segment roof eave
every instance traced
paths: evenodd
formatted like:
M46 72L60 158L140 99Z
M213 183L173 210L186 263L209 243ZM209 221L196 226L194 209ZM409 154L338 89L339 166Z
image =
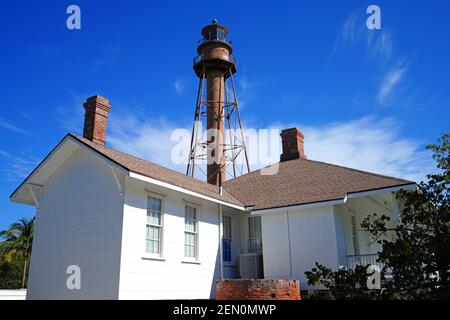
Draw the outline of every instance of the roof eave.
M400 190L413 190L417 188L417 184L413 182L412 183L408 182L388 187L384 187L373 189L364 190L353 192L351 192L347 193L347 198L350 199L368 196L372 196L383 193L392 192L396 192Z
M236 209L243 211L246 211L246 207L228 202L226 201L207 196L197 192L165 182L134 172L130 172L130 177L135 179L163 187L168 189L186 194L223 205Z
M413 190L417 188L417 183L406 183L398 185L394 186L386 187L347 193L344 197L327 200L312 202L289 205L284 206L272 207L256 209L251 211L251 215L259 215L263 214L283 212L286 210L292 210L314 208L325 206L337 205L344 204L350 199L359 198L368 196L372 196L383 193L392 192L396 192L400 190Z

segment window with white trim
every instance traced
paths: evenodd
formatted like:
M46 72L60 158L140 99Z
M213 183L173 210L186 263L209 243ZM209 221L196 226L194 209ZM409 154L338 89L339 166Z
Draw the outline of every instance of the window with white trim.
M147 210L146 233L146 252L150 254L161 255L161 250L162 228L162 216L161 212L162 208L162 200L157 198L151 197L147 197Z
M188 206L185 206L185 246L184 244L185 250L185 257L189 258L198 259L198 223L197 208Z
M223 238L222 245L223 257L223 261L227 262L231 262L232 260L232 248L231 250L232 244L232 220L230 216L225 216L224 214L223 219Z
M248 232L249 236L248 241L248 252L251 253L262 253L262 240L261 221L261 217L257 216L255 217L249 217L248 220Z

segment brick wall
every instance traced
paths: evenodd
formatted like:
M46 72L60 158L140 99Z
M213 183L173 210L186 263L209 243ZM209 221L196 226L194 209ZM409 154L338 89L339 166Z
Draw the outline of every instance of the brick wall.
M224 279L217 281L216 292L216 299L219 300L301 300L299 280L260 279Z

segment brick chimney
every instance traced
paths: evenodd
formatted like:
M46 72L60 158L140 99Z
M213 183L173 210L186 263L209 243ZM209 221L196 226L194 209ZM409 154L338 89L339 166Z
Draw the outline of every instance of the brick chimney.
M83 105L85 109L85 117L84 124L83 137L97 143L104 145L106 140L106 129L107 123L108 113L111 108L109 100L105 98L98 95L96 95L87 99L87 100Z
M294 127L294 128L285 129L281 131L280 135L282 139L282 148L283 152L280 157L280 162L296 159L302 158L303 159L307 159L307 158L304 152L304 135L299 129Z

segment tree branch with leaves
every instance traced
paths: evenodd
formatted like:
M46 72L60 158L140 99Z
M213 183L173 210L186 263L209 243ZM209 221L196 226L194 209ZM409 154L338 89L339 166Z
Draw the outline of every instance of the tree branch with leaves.
M366 217L361 225L363 229L369 232L373 241L383 245L377 261L384 265L382 273L389 273L392 277L383 282L384 289L381 296L371 295L367 297L410 299L450 299L450 293L450 178L450 132L445 134L435 143L426 147L433 152L433 158L436 162L437 172L427 175L427 181L419 183L416 190L410 191L402 190L395 194L402 208L398 222L394 228L387 227L391 217L375 213ZM309 285L323 285L337 294L344 290L347 294L343 295L338 294L338 298L345 298L349 299L360 296L361 288L355 285L354 274L358 274L358 270L344 270L323 272L326 268L315 268L306 274ZM383 237L387 232L394 232L394 238Z
M13 261L16 256L20 257L23 262L22 288L25 288L27 276L26 278L31 253L34 231L34 223L35 219L34 217L30 219L22 218L13 224L6 230L0 232L0 239L4 239L0 243L0 254L3 255L3 260L9 262Z

